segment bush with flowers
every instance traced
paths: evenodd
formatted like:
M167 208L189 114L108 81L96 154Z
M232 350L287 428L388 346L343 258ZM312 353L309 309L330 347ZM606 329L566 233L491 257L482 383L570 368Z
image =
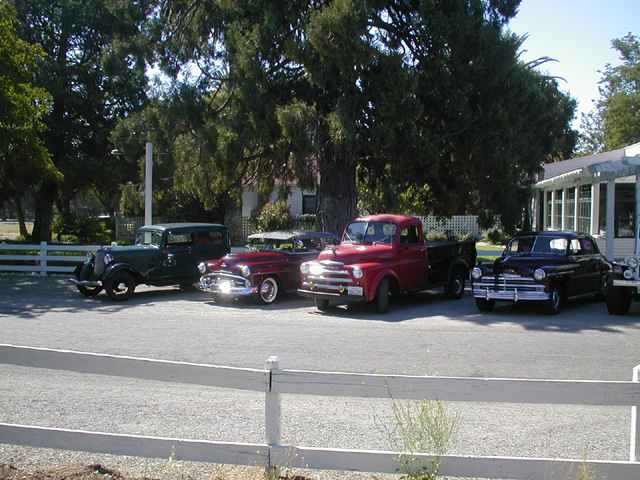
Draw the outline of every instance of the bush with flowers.
M279 200L265 204L261 211L256 223L256 228L258 232L267 232L277 230L291 229L294 223L294 219L291 215L291 205L285 200Z

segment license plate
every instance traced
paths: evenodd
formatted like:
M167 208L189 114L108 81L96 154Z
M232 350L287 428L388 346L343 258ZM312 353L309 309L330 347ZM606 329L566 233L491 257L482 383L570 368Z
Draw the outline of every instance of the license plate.
M348 286L347 293L350 295L359 296L363 295L363 287L357 286Z

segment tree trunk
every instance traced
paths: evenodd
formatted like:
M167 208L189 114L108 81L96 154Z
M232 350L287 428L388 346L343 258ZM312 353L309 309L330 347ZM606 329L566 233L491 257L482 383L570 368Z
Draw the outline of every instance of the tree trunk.
M27 238L28 236L28 232L26 228L24 212L22 207L21 198L14 198L14 206L16 210L17 220L18 220L19 232L22 237Z
M244 245L245 239L242 230L242 208L236 199L231 196L228 196L225 201L225 205L224 224L229 227L230 231L232 246L240 246Z
M32 239L34 242L51 241L51 228L52 222L54 201L57 193L57 184L53 181L45 180L35 195L34 201L35 205L35 213L34 224L32 234Z
M320 231L326 231L341 235L347 223L357 215L356 204L357 200L356 183L356 168L355 163L337 157L334 152L330 152L319 162L320 182L318 193L318 207L316 215L316 229Z

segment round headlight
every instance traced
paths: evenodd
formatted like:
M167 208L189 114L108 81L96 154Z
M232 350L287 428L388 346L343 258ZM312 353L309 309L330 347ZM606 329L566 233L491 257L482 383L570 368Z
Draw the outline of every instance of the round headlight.
M359 279L363 276L363 272L361 268L357 266L354 266L352 272L352 274L355 279Z
M300 272L305 275L309 272L309 267L307 263L302 263L300 267Z
M207 268L206 264L202 262L199 264L198 265L198 271L202 274L204 274L206 272Z
M536 281L540 281L542 280L546 277L546 273L544 270L540 269L536 269L534 272L534 278Z
M251 272L250 268L249 267L245 265L242 265L238 267L243 277L247 278L250 276Z
M634 270L638 268L638 259L635 257L628 257L626 261L627 266L631 269Z
M475 266L472 270L471 275L474 280L478 280L482 278L482 271L480 268L476 267Z
M113 256L109 254L105 254L104 258L103 260L105 265L108 265L114 261L114 260Z

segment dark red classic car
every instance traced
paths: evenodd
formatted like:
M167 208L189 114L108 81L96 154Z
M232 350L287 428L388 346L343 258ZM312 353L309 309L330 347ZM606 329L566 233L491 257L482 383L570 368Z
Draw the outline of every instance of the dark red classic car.
M253 235L248 238L247 251L229 254L219 259L201 263L198 267L202 275L197 286L200 290L211 294L214 300L250 295L260 303L267 304L273 303L281 292L295 292L300 284L300 266L303 262L316 259L319 253L327 247L339 243L339 238L332 233L301 230L277 231Z
M472 291L478 309L484 312L492 310L496 300L518 301L535 300L543 302L544 312L551 315L558 314L563 300L585 296L603 295L607 280L614 266L601 255L595 240L587 234L569 231L543 231L517 234L510 240L501 257L492 264L480 264L471 271Z

